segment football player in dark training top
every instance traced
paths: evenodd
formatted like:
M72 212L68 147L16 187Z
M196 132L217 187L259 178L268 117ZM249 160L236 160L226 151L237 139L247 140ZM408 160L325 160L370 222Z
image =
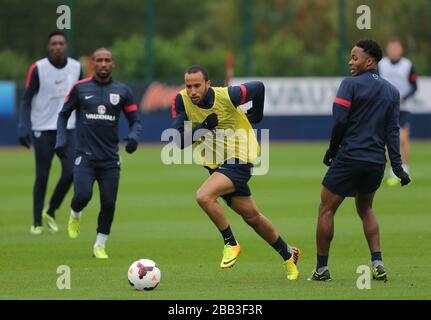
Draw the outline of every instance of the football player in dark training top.
M98 219L97 237L93 250L95 258L104 259L108 258L105 248L106 241L110 233L114 215L119 181L120 167L120 161L118 153L118 128L121 111L125 114L130 126L130 132L127 138L126 152L133 153L138 147L138 136L141 129L137 106L133 101L133 96L131 90L127 85L112 79L111 73L114 66L114 60L111 52L103 47L95 51L93 55L95 75L75 83L67 96L62 110L59 115L57 127L57 139L55 151L60 158L64 157L67 146L66 123L72 111L76 110L76 117L77 143L74 161L74 194L71 204L71 214L68 224L68 233L70 238L75 239L79 236L80 220L82 211L90 201L94 182L97 181L99 186L101 207Z
M352 48L349 64L352 76L344 79L339 88L333 106L333 114L334 124L329 148L324 157L324 164L330 167L323 179L316 235L317 251L317 266L309 280L320 281L326 281L331 279L328 267L328 260L330 244L334 234L334 216L338 208L346 197L355 197L356 209L362 221L365 235L371 253L372 269L373 278L377 280L387 280L382 258L380 243L379 226L372 208L374 196L383 179L386 161L385 148L387 147L392 168L395 174L401 181L401 185L406 185L411 182L408 174L403 170L400 153L400 132L399 127L400 95L397 89L387 81L381 78L377 70L377 64L382 58L382 51L379 45L371 40L361 40Z

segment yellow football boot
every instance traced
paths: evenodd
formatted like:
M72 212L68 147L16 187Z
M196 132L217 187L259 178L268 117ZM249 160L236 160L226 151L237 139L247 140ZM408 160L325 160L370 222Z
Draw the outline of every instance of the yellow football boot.
M77 239L79 235L80 227L80 218L76 219L71 216L69 217L68 226L68 234L71 239Z
M239 256L241 251L239 243L237 242L236 246L232 246L228 244L225 245L223 251L223 257L221 262L220 267L224 269L233 267L237 260L238 256Z
M59 230L58 226L54 218L49 215L45 209L42 214L42 216L44 224L46 224L49 230L54 233L57 233Z
M106 252L104 247L93 247L93 256L98 259L108 259L109 257Z
M43 230L43 227L41 226L36 226L36 227L32 225L30 229L30 233L33 235L38 235L42 234Z
M298 269L296 265L300 259L301 255L300 249L295 247L292 247L292 255L289 260L285 261L284 264L286 271L288 281L289 280L296 280L298 279L300 274Z

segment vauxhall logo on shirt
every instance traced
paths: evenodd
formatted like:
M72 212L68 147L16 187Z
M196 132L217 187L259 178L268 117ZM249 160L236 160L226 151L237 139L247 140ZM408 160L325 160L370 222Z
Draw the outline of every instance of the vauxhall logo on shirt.
M105 105L99 105L97 108L97 114L86 114L86 118L89 120L96 120L115 121L117 116L113 115L106 114L107 109ZM118 94L110 93L109 97L109 101L113 106L117 105L120 101L120 95Z
M97 114L86 114L86 118L89 120L101 120L114 121L116 120L116 116L114 115L107 115L106 112L106 107L103 105L99 105L97 108Z

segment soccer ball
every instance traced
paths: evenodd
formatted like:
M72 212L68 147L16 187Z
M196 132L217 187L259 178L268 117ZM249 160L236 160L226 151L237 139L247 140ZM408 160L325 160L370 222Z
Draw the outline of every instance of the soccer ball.
M134 289L139 291L146 290L152 290L156 288L160 282L161 278L161 272L157 265L154 261L147 259L141 259L136 261L129 267L128 274L128 279L130 284Z

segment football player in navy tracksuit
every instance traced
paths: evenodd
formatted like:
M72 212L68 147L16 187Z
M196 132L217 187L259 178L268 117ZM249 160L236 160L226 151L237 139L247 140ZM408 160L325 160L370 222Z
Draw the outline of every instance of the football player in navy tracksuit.
M328 267L328 260L330 245L334 232L334 216L337 209L346 197L355 197L357 211L362 221L365 234L371 254L373 279L386 281L386 274L383 264L380 246L379 226L373 211L372 206L375 193L380 186L384 173L386 161L385 147L387 147L392 168L395 174L401 181L401 185L406 185L411 182L408 174L403 170L400 153L399 115L400 109L400 95L397 89L387 81L381 78L377 70L377 64L382 58L382 51L379 45L371 40L360 40L352 50L349 64L352 76L343 80L339 88L333 106L333 115L334 123L330 146L324 157L324 163L330 167L325 176L323 182L316 235L317 249L317 264L316 269L309 280L326 281L331 279Z
M32 140L34 146L36 166L36 174L33 191L33 223L30 229L31 234L38 235L43 232L43 221L51 231L57 232L58 228L55 218L55 212L60 206L72 184L73 176L73 165L72 156L75 146L75 114L72 115L67 126L67 133L69 142L65 152L71 156L61 159L61 175L50 199L48 208L44 210L44 204L50 170L53 157L56 138L57 119L67 93L75 82L81 78L82 70L79 62L66 56L67 44L64 33L60 31L54 31L48 35L48 57L40 60L31 65L26 81L24 94L21 102L19 128L19 143L29 149Z
M58 118L56 152L59 157L64 158L68 142L66 131L66 123L72 111L76 110L76 126L77 140L76 153L74 159L74 194L71 204L71 215L69 219L68 228L69 237L73 239L77 238L79 234L81 212L88 204L92 196L93 185L96 180L99 186L101 207L98 219L97 237L93 250L94 257L101 259L107 259L105 244L111 229L114 216L119 180L120 168L120 161L118 153L118 127L121 111L125 114L130 126L130 132L127 138L126 152L133 153L138 147L138 135L141 127L136 104L134 104L131 89L123 83L112 79L111 74L114 62L111 52L103 47L95 51L93 56L94 62L95 76L76 82L67 97Z

